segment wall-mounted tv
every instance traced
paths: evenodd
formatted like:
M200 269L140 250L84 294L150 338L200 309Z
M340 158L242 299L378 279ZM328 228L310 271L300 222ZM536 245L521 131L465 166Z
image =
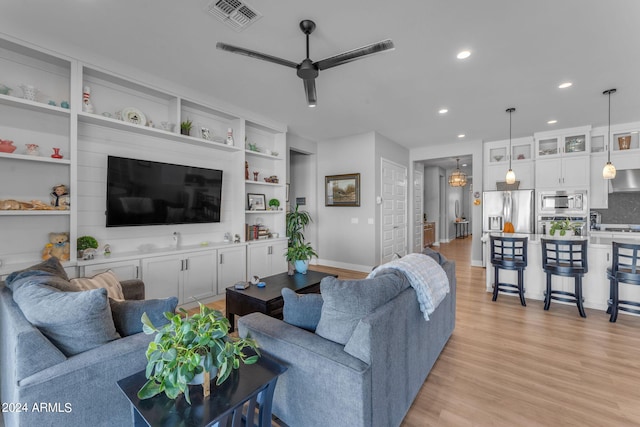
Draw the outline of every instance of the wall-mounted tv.
M106 227L179 224L220 222L222 181L222 171L218 170L111 156L108 156L107 179L107 198Z

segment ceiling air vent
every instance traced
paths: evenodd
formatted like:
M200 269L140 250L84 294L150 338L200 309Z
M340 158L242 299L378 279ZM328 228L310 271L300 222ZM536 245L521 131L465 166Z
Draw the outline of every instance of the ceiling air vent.
M242 31L263 16L252 7L243 2L236 0L214 0L209 5L208 12L232 28L237 31Z

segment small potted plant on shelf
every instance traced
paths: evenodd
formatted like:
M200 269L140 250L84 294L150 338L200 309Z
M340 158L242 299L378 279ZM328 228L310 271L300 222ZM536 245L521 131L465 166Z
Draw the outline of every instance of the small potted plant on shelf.
M556 231L558 231L560 236L565 236L569 231L569 235L574 235L576 230L581 224L577 223L571 223L569 219L562 220L556 220L551 222L551 226L549 232L550 235L553 236L555 235Z
M234 369L238 369L241 363L250 364L257 362L259 355L257 343L251 338L235 338L228 335L230 324L228 320L220 311L212 309L199 302L199 311L189 317L185 309L180 309L182 315L168 312L164 314L170 322L158 329L152 323L146 313L142 314L143 331L147 334L156 334L154 341L150 342L146 354L147 359L146 376L148 380L138 392L138 397L143 400L164 392L169 399L175 399L183 392L186 400L190 405L189 384L203 384L206 372L217 377L216 385L222 384L229 376ZM250 355L243 352L247 349L253 350Z
M270 199L268 204L272 211L273 210L278 210L280 203L278 199L277 199L274 198Z
M94 237L90 236L82 236L77 238L77 255L78 259L83 259L86 250L91 249L96 250L99 246L98 241Z
M193 123L192 122L190 119L185 120L187 121L182 121L180 125L181 134L189 136L192 128Z

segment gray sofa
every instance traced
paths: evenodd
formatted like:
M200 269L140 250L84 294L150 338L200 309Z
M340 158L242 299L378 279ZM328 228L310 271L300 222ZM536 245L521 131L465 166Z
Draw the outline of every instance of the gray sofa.
M450 292L430 316L430 320L425 321L416 298L416 293L401 273L390 273L371 280L384 280L388 289L396 288L398 292L387 301L360 319L346 345L326 339L315 333L256 312L238 320L240 336L244 336L248 333L257 340L263 352L281 360L289 369L278 379L273 402L273 413L290 426L347 426L352 427L399 426L452 333L455 325L456 291L455 262L443 260L442 265L450 282ZM320 291L324 293L325 280L337 279L323 279Z
M2 342L0 353L0 400L5 403L17 403L26 404L27 411L19 411L13 405L14 412L3 412L6 427L27 426L122 426L132 425L131 404L117 386L116 381L142 370L146 367L145 351L153 336L140 333L122 338L73 356L67 357L27 320L13 298L13 293L0 282L0 335ZM121 281L125 299L144 300L144 285L141 280ZM49 404L40 412L33 411L33 405Z

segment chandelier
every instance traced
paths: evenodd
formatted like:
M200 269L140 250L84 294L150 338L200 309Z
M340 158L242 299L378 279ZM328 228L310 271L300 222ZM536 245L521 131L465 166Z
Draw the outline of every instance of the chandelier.
M456 159L457 163L456 169L449 177L448 181L450 186L453 187L461 187L465 186L467 182L467 178L466 174L459 169L459 159Z

